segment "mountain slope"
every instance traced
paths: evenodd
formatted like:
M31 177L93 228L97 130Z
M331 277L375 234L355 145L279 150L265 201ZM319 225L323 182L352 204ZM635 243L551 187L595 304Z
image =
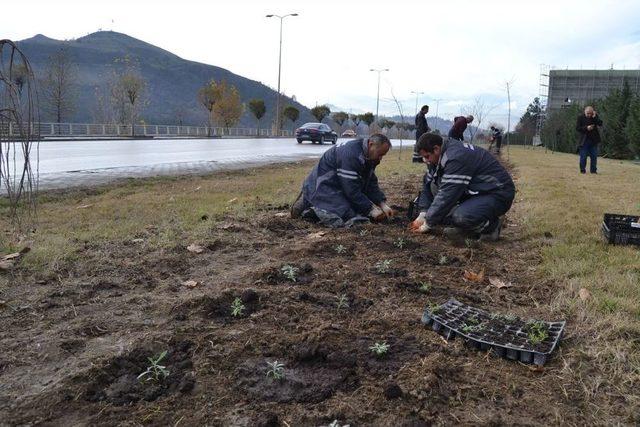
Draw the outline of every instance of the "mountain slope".
M237 88L244 103L253 97L263 99L267 106L267 113L260 123L264 129L271 126L277 93L263 84L238 75L219 67L186 60L172 53L145 42L117 32L101 31L73 40L65 41L55 40L40 34L17 43L27 56L37 74L41 74L46 66L49 56L61 48L65 48L76 65L78 74L78 102L74 114L64 121L77 122L94 122L101 117L95 112L99 109L98 94L107 94L107 83L117 67L116 59L127 57L139 64L140 73L147 81L147 104L142 113L142 117L147 123L176 124L181 120L184 124L201 125L206 122L206 112L196 99L198 89L210 80L225 80ZM306 107L288 98L283 97L283 105L293 105L301 111L299 123L313 120ZM246 110L239 125L255 127L255 118ZM42 121L52 120L47 115L43 114Z

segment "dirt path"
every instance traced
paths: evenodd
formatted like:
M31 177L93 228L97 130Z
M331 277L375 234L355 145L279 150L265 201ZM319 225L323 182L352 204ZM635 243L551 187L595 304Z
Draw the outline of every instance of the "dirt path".
M455 341L447 342L419 322L427 304L444 302L451 297L490 310L550 320L548 305L555 295L554 285L536 278L537 254L530 242L521 241L517 200L501 243L455 246L436 236L408 236L404 219L354 230L325 230L301 221L291 221L278 210L264 210L253 224L234 223L232 219L212 225L202 254L190 253L183 244L164 250L145 247L145 239L161 230L143 229L135 240L101 245L86 244L75 263L53 277L16 277L0 316L2 352L0 356L0 425L34 424L79 425L326 425L335 420L350 425L519 424L581 423L584 409L567 394L567 385L558 376L563 347L543 370L493 357ZM146 358L166 351L167 379L144 382L135 379L149 364ZM394 203L403 204L416 192L415 182L392 177L383 183ZM464 269L513 283L512 287L499 289L486 282L480 284L463 281ZM285 378L280 381L267 377L268 362L283 362ZM390 344L387 356L378 359L368 348L377 342ZM286 264L295 268L295 282L283 276L281 270ZM378 273L374 264L389 259L389 273ZM231 307L237 297L245 309L234 318ZM199 283L193 288L182 285L189 278Z

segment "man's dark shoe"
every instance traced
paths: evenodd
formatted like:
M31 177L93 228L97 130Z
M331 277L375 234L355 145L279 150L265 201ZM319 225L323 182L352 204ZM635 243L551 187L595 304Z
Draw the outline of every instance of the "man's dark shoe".
M295 219L301 217L304 210L304 199L302 191L301 191L291 207L290 214L291 212L291 218Z
M582 170L579 172L582 174L586 174L586 171Z
M498 240L499 240L502 226L503 224L503 217L499 217L497 220L497 225L496 223L493 229L493 230L487 233L482 233L480 236L479 240L481 241L485 241L494 242Z
M593 172L590 173L592 174L597 174L597 171L593 171Z

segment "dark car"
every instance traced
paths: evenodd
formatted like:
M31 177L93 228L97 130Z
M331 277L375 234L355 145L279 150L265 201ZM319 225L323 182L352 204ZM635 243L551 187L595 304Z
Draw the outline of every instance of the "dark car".
M337 133L332 130L328 125L321 123L307 123L295 130L295 136L299 145L303 141L310 141L313 143L319 142L321 144L330 141L334 144L336 144L338 137Z

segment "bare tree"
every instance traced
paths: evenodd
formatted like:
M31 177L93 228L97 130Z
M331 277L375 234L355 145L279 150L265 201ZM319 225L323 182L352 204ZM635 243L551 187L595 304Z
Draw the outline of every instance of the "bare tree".
M66 119L74 112L77 98L76 84L77 80L77 72L76 65L71 61L71 57L66 49L62 48L49 56L48 61L45 68L41 86L42 90L43 109L54 118L57 123L61 123Z
M498 106L494 105L487 105L484 100L480 97L475 97L473 104L463 107L462 113L468 115L472 115L474 118L473 126L468 126L468 131L470 135L470 142L473 142L476 133L479 128L488 115Z
M34 142L39 141L39 127L37 97L35 91L35 78L28 60L13 41L0 39L0 188L7 194L10 218L19 231L32 226L36 220L36 204L38 185L38 149L35 153L35 173L32 167L31 150Z
M123 68L115 72L111 84L111 95L113 108L116 112L118 122L124 124L128 122L131 126L131 136L135 135L134 128L135 122L139 115L141 110L145 103L143 98L146 88L146 81L141 75L135 62L128 57L115 59L116 64L122 64Z

